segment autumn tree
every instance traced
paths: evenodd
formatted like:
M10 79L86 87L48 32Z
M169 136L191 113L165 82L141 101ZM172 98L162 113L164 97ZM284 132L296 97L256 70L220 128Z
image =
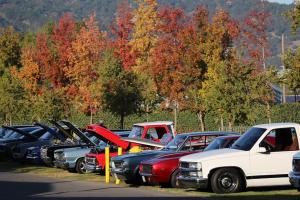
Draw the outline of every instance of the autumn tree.
M99 64L101 60L102 52L106 44L106 35L104 32L100 31L98 25L96 20L95 22L95 14L92 14L89 19L84 20L84 24L71 42L70 51L67 56L68 65L64 69L65 75L69 81L68 85L67 85L69 93L76 104L82 111L87 111L92 115L100 105L97 99L100 99L99 92L93 89L93 84L100 76L97 72L97 68L99 68Z
M132 37L129 43L132 47L131 51L136 55L135 64L133 68L134 72L136 73L140 80L143 84L141 90L144 100L143 104L147 113L150 112L150 107L155 105L157 102L157 90L156 85L154 81L150 75L151 73L150 64L151 66L151 53L156 45L159 36L157 31L159 22L158 13L158 4L156 0L136 0L137 8L133 12L133 26Z
M251 11L243 21L241 27L242 32L241 36L242 45L241 43L240 49L244 51L244 57L249 59L256 64L256 69L257 73L258 73L267 68L266 60L270 56L270 52L268 46L268 35L267 28L270 24L271 14L267 12L261 11Z
M21 38L19 33L15 32L13 28L11 27L5 28L5 29L0 27L0 64L1 70L14 66L19 67L21 66L20 60L21 54Z
M113 50L107 50L104 54L103 60L101 64L102 87L103 99L104 108L115 114L120 116L120 128L123 129L124 127L124 118L129 115L137 112L139 109L142 102L142 97L140 91L139 82L136 74L130 71L124 70L121 60L114 55Z
M300 90L300 56L300 47L299 47L294 51L293 52L290 48L284 56L284 64L287 70L286 71L284 75L284 79L283 81L293 93L295 102L297 101L297 95L299 94Z

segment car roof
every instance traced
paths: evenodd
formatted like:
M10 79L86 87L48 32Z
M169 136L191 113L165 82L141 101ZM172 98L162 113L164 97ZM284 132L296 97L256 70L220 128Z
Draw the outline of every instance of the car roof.
M268 124L262 124L254 126L254 127L261 128L269 129L273 128L271 129L278 128L286 128L291 127L300 126L299 124L295 123L272 123Z
M191 136L204 135L210 136L215 135L224 136L235 135L239 135L241 134L237 132L233 132L219 131L207 131L203 132L196 132L182 133L177 135Z
M134 124L134 126L144 126L159 125L171 125L174 123L171 121L156 121L152 122L148 122L138 123Z

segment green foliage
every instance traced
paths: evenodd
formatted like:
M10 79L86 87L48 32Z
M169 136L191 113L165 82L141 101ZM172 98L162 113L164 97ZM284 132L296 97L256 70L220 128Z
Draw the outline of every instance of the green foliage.
M11 27L4 29L0 27L0 67L3 68L3 67L7 68L13 66L20 67L20 56L21 52L20 41L20 37L19 33L15 32L13 28Z
M296 96L300 91L300 47L298 47L294 53L290 48L284 57L284 63L287 70L284 75L284 82L288 87L294 93L295 97L295 102L296 100Z
M142 97L140 92L139 83L137 76L132 72L124 70L123 66L121 64L120 60L113 55L113 51L106 51L104 56L103 61L101 68L103 68L102 74L103 87L102 85L103 94L103 98L104 108L120 116L120 127L123 128L123 123L124 117L139 111L140 105L142 101Z
M14 121L18 121L26 117L25 112L26 114L27 108L24 104L24 100L23 99L26 93L24 89L20 83L19 80L11 76L9 69L4 69L4 73L3 74L0 78L0 97L1 95L0 104L0 118L4 123L9 124L13 123Z

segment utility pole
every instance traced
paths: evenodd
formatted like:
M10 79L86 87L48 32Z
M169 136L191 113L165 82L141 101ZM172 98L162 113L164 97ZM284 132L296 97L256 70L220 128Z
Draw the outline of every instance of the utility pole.
M282 44L281 42L282 50L282 64L283 70L282 68L283 73L285 73L284 58L285 53L284 50L284 33L282 33ZM282 85L282 103L286 103L286 90L284 82Z

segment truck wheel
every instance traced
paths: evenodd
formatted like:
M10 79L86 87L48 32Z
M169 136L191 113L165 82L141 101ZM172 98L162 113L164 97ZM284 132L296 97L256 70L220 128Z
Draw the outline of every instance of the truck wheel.
M180 186L179 187L179 183L177 179L177 178L179 175L179 169L176 169L172 174L170 181L170 184L172 188L179 188Z
M238 170L231 168L223 168L216 170L211 177L210 181L211 183L211 187L214 193L232 193L241 191L243 183L242 177L238 171Z
M86 173L85 163L85 159L83 158L79 158L77 162L76 163L76 172L82 174Z

